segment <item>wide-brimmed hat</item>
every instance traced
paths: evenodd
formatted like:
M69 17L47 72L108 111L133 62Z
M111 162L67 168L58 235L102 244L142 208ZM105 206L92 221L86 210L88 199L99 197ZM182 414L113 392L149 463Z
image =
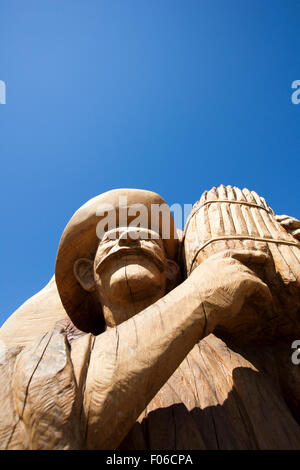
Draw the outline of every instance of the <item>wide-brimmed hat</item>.
M164 224L169 223L169 238L162 237L167 259L176 259L178 242L176 231L172 214L164 199L154 192L136 189L114 189L93 198L77 210L67 225L60 240L55 267L55 275L58 291L63 305L72 322L79 330L96 334L101 333L105 327L101 306L96 304L92 295L81 287L74 274L74 262L80 258L88 258L93 260L100 240L96 230L98 223L103 219L104 215L99 215L99 208L103 208L108 205L116 209L116 223L119 227L120 200L127 200L127 209L135 205L141 205L147 209L148 219L148 228L151 228L151 206L164 204ZM162 219L160 215L157 231L162 236ZM129 224L136 216L128 216L127 219Z

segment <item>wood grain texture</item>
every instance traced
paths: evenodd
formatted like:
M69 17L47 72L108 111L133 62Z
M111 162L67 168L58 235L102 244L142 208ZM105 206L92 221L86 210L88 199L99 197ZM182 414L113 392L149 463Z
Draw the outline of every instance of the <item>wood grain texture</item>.
M92 241L93 248L89 244L95 222L95 199L79 209L68 225L62 239L77 241L65 247L61 244L59 290L54 279L39 293L30 299L11 316L0 330L0 449L119 449L123 450L260 449L300 449L300 366L291 362L291 342L300 338L300 250L298 245L300 222L287 216L276 216L265 200L252 191L223 185L205 192L194 206L184 233L180 235L181 248L180 269L188 275L174 288L177 279L175 241L167 249L142 242L136 246L148 248L147 263L137 256L131 261L120 256L107 263L102 279L110 279L111 273L118 272L120 283L115 295L105 297L100 279L95 270L103 251ZM82 331L73 324L58 295L65 289L64 306L73 295L71 318L84 323L84 315L88 315L87 305L93 305L93 317L100 312L109 319L108 327L100 335ZM134 289L143 277L149 283L148 271L155 286L162 279L160 294L140 300ZM86 264L93 270L82 283L74 278L73 265L79 252L81 257L98 261ZM159 272L151 267L151 254L159 253L162 268ZM161 201L160 196L142 191L143 200ZM72 267L72 278L67 281L68 271L64 266L63 253L67 253L69 271ZM130 238L122 241L122 248L132 248L134 242ZM118 239L103 255L120 249ZM132 204L141 193L130 190ZM83 312L80 311L80 294L83 298ZM118 192L113 192L114 204ZM123 304L119 303L118 291ZM94 288L90 289L92 277Z

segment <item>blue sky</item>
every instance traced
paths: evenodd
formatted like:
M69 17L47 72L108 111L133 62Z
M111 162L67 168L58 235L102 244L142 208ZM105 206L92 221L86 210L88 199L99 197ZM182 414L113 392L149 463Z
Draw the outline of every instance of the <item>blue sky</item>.
M53 274L58 242L65 225L76 209L93 196L110 189L120 187L144 188L158 192L170 203L195 203L204 190L223 183L255 190L266 199L275 211L300 218L299 196L300 106L291 103L292 82L300 78L300 0L95 0L0 0L0 79L7 83L7 104L0 105L1 213L0 324L21 304L45 285Z

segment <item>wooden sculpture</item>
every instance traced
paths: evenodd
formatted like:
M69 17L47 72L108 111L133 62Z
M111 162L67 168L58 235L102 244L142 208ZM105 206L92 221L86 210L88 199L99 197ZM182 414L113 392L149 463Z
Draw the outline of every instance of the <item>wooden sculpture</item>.
M109 191L89 201L74 214L63 233L58 250L55 275L48 286L18 309L0 329L0 449L300 449L300 443L300 376L299 367L291 362L293 340L300 339L299 322L299 222L286 216L277 217L261 198L247 190L222 186L205 193L194 207L184 232L183 240L179 240L170 210L166 214L170 237L164 237L161 218L154 231L150 228L152 206L166 203L161 197L149 191L126 189ZM98 237L99 203L114 208L116 215L115 224ZM144 206L148 215L144 224L132 225L133 209ZM121 221L120 196L126 199L127 225Z

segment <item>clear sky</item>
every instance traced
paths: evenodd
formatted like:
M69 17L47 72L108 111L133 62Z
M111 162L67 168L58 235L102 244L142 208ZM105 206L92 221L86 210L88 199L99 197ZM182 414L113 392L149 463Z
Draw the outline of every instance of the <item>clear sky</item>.
M45 285L53 274L59 238L67 222L77 208L93 196L112 188L131 187L150 189L162 195L168 203L195 203L204 190L223 183L256 190L278 214L285 213L300 218L299 196L300 106L291 103L291 83L300 78L300 0L152 0L0 0L0 77L7 85L6 105L0 105L1 213L0 324L21 304Z

